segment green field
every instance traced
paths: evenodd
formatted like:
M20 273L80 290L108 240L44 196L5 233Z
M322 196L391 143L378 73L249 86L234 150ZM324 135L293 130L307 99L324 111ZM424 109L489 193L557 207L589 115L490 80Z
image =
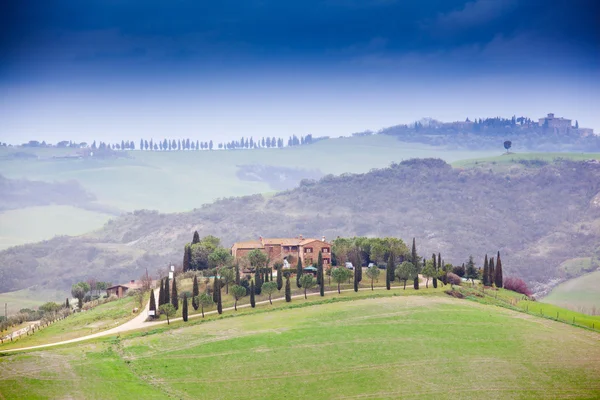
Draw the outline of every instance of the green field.
M406 398L457 399L490 398L524 399L535 398L597 398L600 394L600 335L564 324L500 308L452 298L436 292L418 295L392 296L387 292L371 299L359 298L371 294L361 291L354 300L247 314L234 318L221 318L204 322L196 319L149 331L40 351L6 355L0 358L0 391L5 399L20 398L27 392L28 398L106 398L108 389L112 398L237 398L256 399Z
M61 205L50 205L25 208L0 212L0 250L13 246L50 239L57 235L67 235L74 236L88 232L93 227L100 227L113 216L106 214L81 209L76 207Z
M600 282L600 271L595 271L576 278L571 279L555 287L550 294L542 299L543 302L553 304L558 306L575 310L580 312L600 315Z
M8 315L12 315L24 308L37 309L37 307L48 301L64 302L68 294L65 292L57 290L36 288L31 288L12 292L0 293L0 301L1 315L4 315L4 305L7 304Z

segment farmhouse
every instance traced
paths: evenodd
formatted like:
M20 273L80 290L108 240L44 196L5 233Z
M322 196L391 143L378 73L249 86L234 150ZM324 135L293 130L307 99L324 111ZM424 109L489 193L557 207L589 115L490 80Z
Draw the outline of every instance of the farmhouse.
M133 290L138 289L142 286L141 282L136 282L135 280L131 280L128 284L124 284L114 285L106 289L107 296L115 295L119 298L125 296L128 290L133 289Z
M257 249L266 254L272 263L285 261L293 266L298 262L298 259L302 260L302 264L306 266L317 263L318 253L322 253L323 263L325 266L331 264L331 252L332 244L326 241L324 235L321 240L313 238L305 238L301 235L295 238L264 238L260 237L256 240L235 243L232 247L232 254L236 260L245 256L251 251Z

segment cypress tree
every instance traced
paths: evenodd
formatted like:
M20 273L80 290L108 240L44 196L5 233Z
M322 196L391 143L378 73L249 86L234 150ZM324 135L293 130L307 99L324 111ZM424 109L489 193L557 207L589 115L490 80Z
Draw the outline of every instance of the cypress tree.
M283 280L282 265L278 265L277 268L277 286L279 292L283 286Z
M270 281L272 282L274 278L273 275L273 270L272 266L269 270L270 276Z
M495 281L495 272L494 259L492 256L489 261L489 265L488 278L489 286L493 285Z
M358 282L359 284L358 277L358 271L359 267L357 265L354 270L354 291L357 292L358 292Z
M503 286L503 278L502 265L499 251L498 250L496 263L495 278L495 284L497 288L502 288Z
M199 235L197 231L195 231L193 235L192 245L195 244L199 243L200 241Z
M321 285L323 280L324 280L323 271L323 264L322 251L319 251L318 255L317 266L317 284L320 285Z
M411 253L411 260L413 264L417 270L416 272L416 276L414 279L414 289L418 290L419 288L419 279L418 275L420 271L418 271L419 267L418 258L416 248L416 242L414 237L413 239Z
M164 296L164 303L162 304L169 304L170 302L170 281L168 276L166 279L165 277Z
M486 253L484 260L483 273L482 282L484 286L490 286L489 277L489 263L488 258Z
M324 297L324 290L325 284L323 276L323 266L320 267L321 271L321 275L322 277L320 285L319 284L320 290L320 296L323 297Z
M213 302L216 303L218 302L218 296L217 291L218 279L215 277L213 281Z
M255 290L254 281L251 281L250 290L250 304L252 308L255 308Z
M442 269L441 257L441 253L438 253L438 255L437 264L435 261L435 254L434 257L434 264L435 276L433 277L432 284L434 288L437 288L438 284L437 280L438 272L438 271ZM422 264L425 265L425 264L426 263Z
M199 288L197 278L197 276L194 276L193 283L193 287L192 296L194 297L199 296Z
M188 302L187 293L184 293L183 305L182 312L183 321L186 322L188 321Z
M302 275L303 271L303 267L301 258L299 256L297 266L296 280L297 286L299 288L301 288L300 279Z
M261 293L262 283L261 278L261 274L257 268L256 272L255 273L255 281L254 279L255 285L255 294L260 295Z
M178 310L179 303L178 298L178 294L177 289L176 280L174 277L172 285L171 302L171 303L175 309L176 310Z
M236 285L240 285L240 272L239 265L237 262L235 265L235 281Z
M222 314L223 310L222 309L221 288L221 285L219 280L217 280L218 283L216 284L217 290L217 308L218 314Z
M70 309L69 299L67 296L65 304L65 308Z
M285 301L287 302L291 302L291 288L289 276L287 277L286 277L285 296Z
M355 250L354 258L354 262L356 266L355 269L357 277L356 278L359 284L362 280L362 262L360 250L358 247Z
M317 270L318 268L317 276L318 280L320 278L319 282L318 282L320 290L320 296L323 297L324 295L324 288L325 284L324 273L324 266L323 262L322 253L320 250L318 255Z
M386 289L389 290L391 289L391 277L394 263L395 255L392 251L388 257L388 261L386 267Z
M189 246L187 244L184 248L184 254L182 268L183 268L183 272L186 272L189 268L190 261L188 249Z
M156 316L156 305L154 293L153 289L151 289L150 294L149 310L152 311L154 311Z
M158 302L159 307L164 304L164 290L163 285L164 287L164 281L162 278L160 281L160 285Z

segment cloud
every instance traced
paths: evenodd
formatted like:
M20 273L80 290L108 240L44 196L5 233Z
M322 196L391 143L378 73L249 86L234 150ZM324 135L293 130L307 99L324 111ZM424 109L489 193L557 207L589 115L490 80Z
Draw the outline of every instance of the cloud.
M462 9L449 12L444 14L440 14L432 21L428 21L423 24L424 28L432 29L446 32L451 31L468 29L474 27L482 26L501 17L518 5L515 0L476 0L471 2L466 3Z

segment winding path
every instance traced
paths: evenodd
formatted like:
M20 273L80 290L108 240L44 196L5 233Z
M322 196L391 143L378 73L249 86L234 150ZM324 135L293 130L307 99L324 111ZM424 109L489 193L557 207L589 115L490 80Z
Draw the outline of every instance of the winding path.
M0 353L5 353L37 349L50 347L79 342L106 336L112 335L144 328L166 324L167 320L153 321L146 321L149 308L149 301L143 311L139 313L136 317L114 328L104 331L77 338L48 344L5 350L0 349ZM202 317L201 313L197 314L189 315L188 319ZM249 303L237 306L238 309L251 307ZM269 304L269 300L256 302L256 305ZM273 302L284 301L285 297L272 299ZM304 294L292 296L292 299L303 298ZM203 313L207 315L217 314L216 310ZM317 296L321 293L317 292L315 293L307 293L307 296ZM223 312L228 311L233 311L234 307L223 308ZM183 320L181 316L170 320L174 322ZM337 290L332 291L326 291L325 294L337 294ZM385 290L385 287L375 287L374 290ZM350 292L354 289L344 289L340 292ZM157 294L155 292L156 304L158 304ZM362 291L368 290L368 288L363 288Z

